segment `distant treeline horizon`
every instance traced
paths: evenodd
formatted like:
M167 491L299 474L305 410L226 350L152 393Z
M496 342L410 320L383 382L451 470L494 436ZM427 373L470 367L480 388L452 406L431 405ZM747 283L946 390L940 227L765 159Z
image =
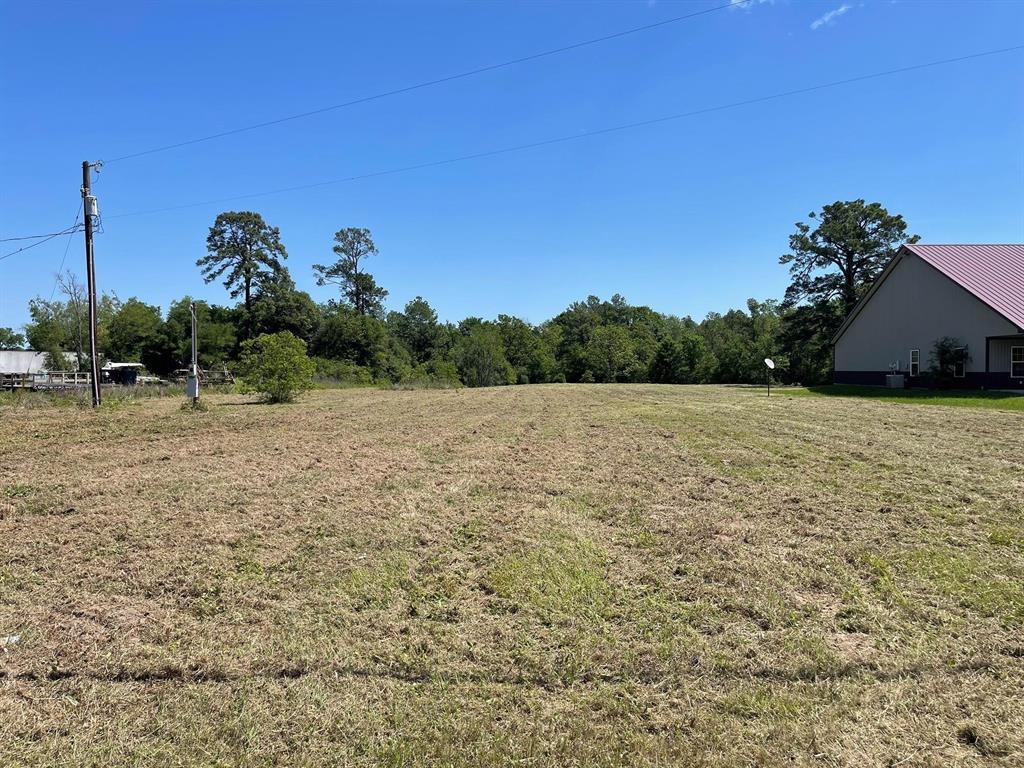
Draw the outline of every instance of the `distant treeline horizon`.
M385 311L387 292L364 267L367 260L378 255L369 230L349 227L334 233L335 262L312 267L316 284L338 286L338 297L319 304L297 286L285 264L288 255L279 233L256 212L225 212L218 216L207 238L207 255L197 261L206 282L221 281L235 303L222 305L196 299L200 365L205 368L233 367L245 340L286 330L303 339L321 377L351 384L414 383L430 386L478 386L562 382L757 383L765 381L764 357L776 360L775 380L816 385L831 379L831 335L900 245L918 239L907 235L902 217L889 215L878 203L836 202L809 216L818 226L800 223L779 262L789 264L793 281L783 299L748 300L745 307L710 313L700 321L631 304L619 293L606 300L591 295L536 326L510 314L442 323L426 299L417 295L400 311ZM98 347L104 360L142 363L152 374L165 375L186 365L190 358L190 296L171 303L166 314L135 296L123 301L108 292L98 300ZM56 369L66 351L75 354L80 370L89 367L87 302L83 283L70 272L58 276L61 299L32 299L24 333L0 327L0 349L29 347L48 354Z

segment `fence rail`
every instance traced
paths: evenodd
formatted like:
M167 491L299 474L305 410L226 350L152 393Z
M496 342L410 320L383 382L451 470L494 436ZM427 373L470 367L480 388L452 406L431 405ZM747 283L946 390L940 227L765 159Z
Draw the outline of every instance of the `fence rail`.
M88 388L91 382L91 375L87 372L58 372L22 373L0 373L0 390L30 389L31 390Z

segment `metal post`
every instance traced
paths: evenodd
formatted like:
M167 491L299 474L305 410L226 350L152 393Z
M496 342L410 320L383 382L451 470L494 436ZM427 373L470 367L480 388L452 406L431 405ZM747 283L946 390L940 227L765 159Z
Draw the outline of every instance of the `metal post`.
M92 166L87 160L82 162L83 179L82 190L83 203L88 303L92 401L93 407L98 407L101 403L100 376L97 345L97 308L93 237L93 224L90 206L91 189L90 178L90 170Z
M193 406L197 405L199 398L199 384L197 354L197 320L196 305L193 300L190 304L191 326L191 366L187 389L188 389L187 395L191 398Z

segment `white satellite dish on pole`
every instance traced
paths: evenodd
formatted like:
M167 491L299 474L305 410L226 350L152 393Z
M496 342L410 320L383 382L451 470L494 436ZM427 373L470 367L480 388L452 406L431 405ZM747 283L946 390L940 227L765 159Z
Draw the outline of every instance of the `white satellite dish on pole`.
M771 370L775 370L775 362L770 358L765 358L764 362L767 368L766 372L767 388L768 397L770 397L770 382Z
M775 368L775 364L773 360L769 358L765 358L764 361L765 365L770 369L774 369Z

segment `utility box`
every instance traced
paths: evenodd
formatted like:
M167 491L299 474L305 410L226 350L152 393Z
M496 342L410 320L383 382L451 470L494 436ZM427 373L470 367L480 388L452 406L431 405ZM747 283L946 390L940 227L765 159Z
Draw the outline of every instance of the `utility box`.
M888 374L886 377L886 385L888 388L901 389L905 388L905 376L902 374Z
M194 399L199 398L199 379L195 376L190 376L187 380L186 391L187 397Z

